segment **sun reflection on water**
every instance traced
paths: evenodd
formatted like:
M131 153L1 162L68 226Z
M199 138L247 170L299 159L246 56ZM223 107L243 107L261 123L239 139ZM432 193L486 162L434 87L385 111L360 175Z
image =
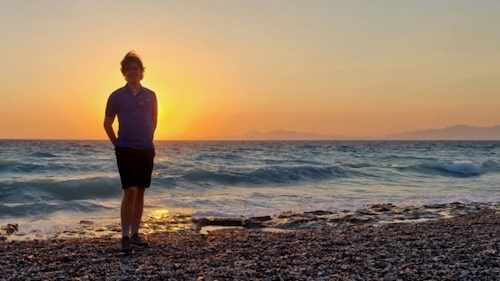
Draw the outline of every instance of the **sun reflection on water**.
M171 214L168 209L156 209L151 211L143 221L142 228L142 232L146 234L173 232L185 231L194 230L196 226L193 223L191 214Z

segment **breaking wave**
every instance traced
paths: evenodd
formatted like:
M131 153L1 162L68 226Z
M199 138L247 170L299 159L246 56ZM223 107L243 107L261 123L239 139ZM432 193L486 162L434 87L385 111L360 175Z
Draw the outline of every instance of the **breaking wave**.
M254 185L277 184L290 184L302 182L312 182L345 177L345 173L340 167L334 166L274 166L264 167L251 171L228 171L222 170L218 171L196 170L191 171L182 176L182 179L194 183L212 183L226 185Z
M492 172L500 172L500 166L496 162L492 161L487 161L483 163L476 163L471 161L465 160L460 161L456 161L441 163L425 164L421 164L413 165L405 167L398 167L399 170L406 172L414 172L431 176L441 176L464 177L471 177L480 176L487 173Z

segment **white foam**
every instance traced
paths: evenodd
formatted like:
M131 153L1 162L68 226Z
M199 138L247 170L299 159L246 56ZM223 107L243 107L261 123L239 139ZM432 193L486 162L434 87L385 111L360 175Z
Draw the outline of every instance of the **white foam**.
M466 160L463 160L459 161L455 161L451 163L442 164L441 167L442 168L447 171L464 175L479 175L483 173L482 164L472 163L474 162Z

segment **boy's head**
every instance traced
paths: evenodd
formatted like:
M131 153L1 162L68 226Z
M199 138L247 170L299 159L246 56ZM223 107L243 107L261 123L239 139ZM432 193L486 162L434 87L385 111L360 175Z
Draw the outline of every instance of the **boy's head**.
M138 55L134 52L130 50L125 56L121 62L121 71L124 76L129 68L135 64L136 65L140 68L141 73L143 74L145 69L141 60Z

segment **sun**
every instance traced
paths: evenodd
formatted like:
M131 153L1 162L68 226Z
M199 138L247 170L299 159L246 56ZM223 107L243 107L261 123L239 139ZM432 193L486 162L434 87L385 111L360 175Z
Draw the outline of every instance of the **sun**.
M212 117L212 112L217 112L223 103L220 93L224 91L217 87L214 88L214 82L219 80L211 77L208 70L200 69L198 65L182 64L175 61L165 58L159 53L155 59L149 59L152 63L147 65L147 70L142 84L156 93L158 101L158 123L155 135L155 140L196 140L205 138L213 129L217 122Z
M156 94L158 102L158 107L157 126L155 134L155 139L161 140L164 139L168 139L168 126L173 125L168 123L171 119L173 111L171 103L167 102L170 95L162 87L158 87L154 90Z
M186 130L190 127L195 106L187 99L185 94L183 91L173 88L165 83L153 80L149 82L146 86L155 92L158 100L158 118L157 127L155 133L155 140L169 140L182 139L182 136Z

